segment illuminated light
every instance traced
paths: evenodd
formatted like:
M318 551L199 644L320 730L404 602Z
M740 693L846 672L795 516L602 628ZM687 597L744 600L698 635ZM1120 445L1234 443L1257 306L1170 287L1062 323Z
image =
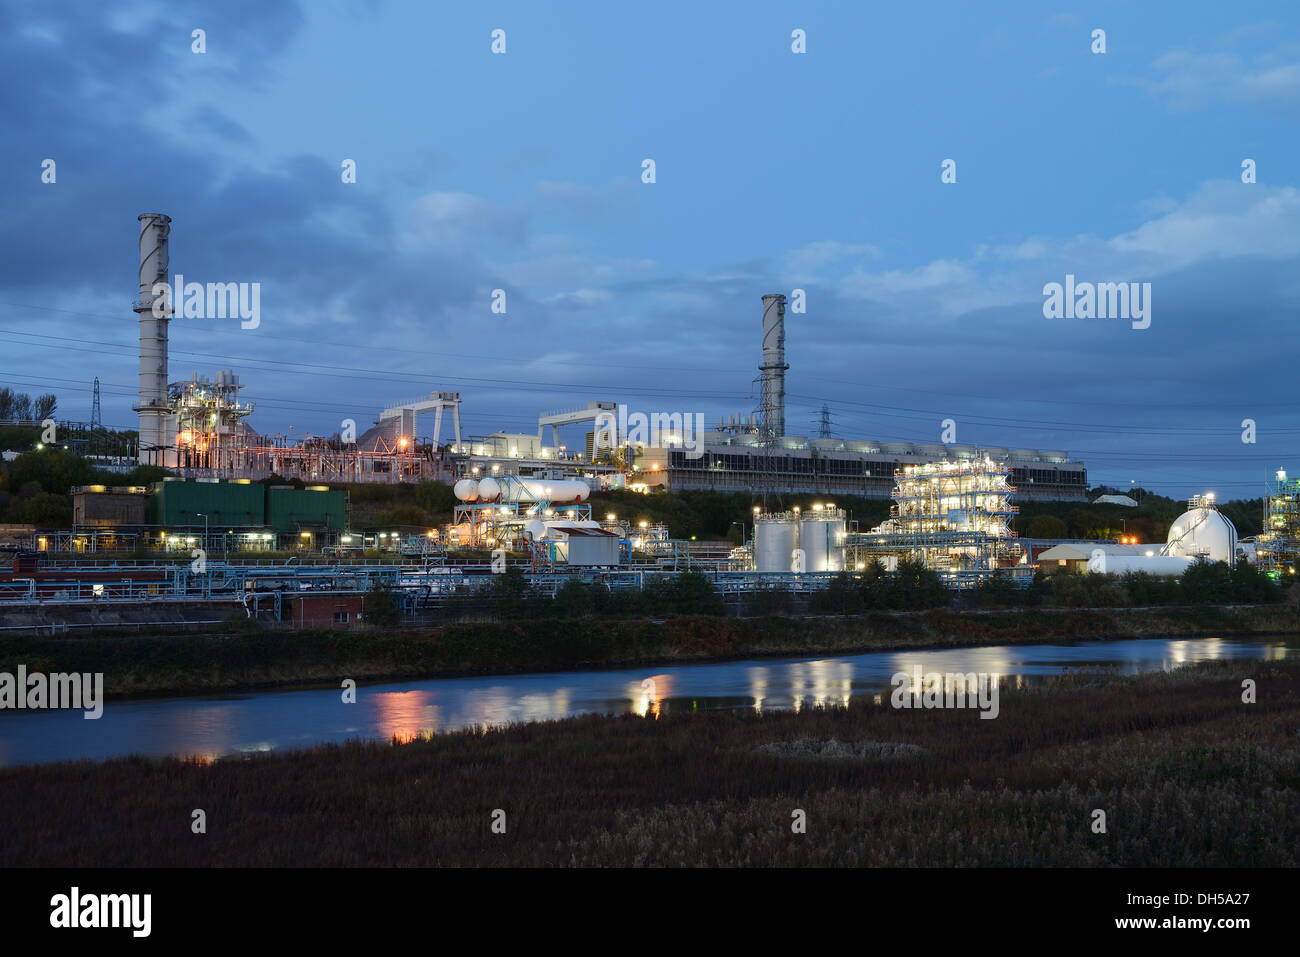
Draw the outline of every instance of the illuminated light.
M400 445L402 448L406 448L408 444L408 441L406 437L402 437L400 441Z
M646 528L648 525L648 521L642 520L638 523L638 527L642 528Z
M499 464L495 464L491 467L493 472L498 472L500 467Z
M756 515L760 514L761 510L762 509L758 506L754 506L752 510L755 515Z
M309 532L302 532L300 535L301 538L309 538L311 537L311 533Z
M342 542L346 544L352 542L352 536L348 535L344 535L341 539Z
M427 537L429 538L433 538L435 537L435 533L432 529L427 532Z
M1144 553L1146 557L1154 557L1154 551L1152 550L1148 550Z
M612 522L616 520L616 516L615 513L607 513L607 521Z

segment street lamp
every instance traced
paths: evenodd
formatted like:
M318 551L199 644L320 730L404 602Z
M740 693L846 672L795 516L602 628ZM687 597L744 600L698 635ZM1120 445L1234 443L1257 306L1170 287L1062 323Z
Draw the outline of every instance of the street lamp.
M208 519L209 517L207 513L194 513L198 516L204 517L205 521L205 531L203 541L203 548L205 552L207 551L208 539L208 526L209 528Z

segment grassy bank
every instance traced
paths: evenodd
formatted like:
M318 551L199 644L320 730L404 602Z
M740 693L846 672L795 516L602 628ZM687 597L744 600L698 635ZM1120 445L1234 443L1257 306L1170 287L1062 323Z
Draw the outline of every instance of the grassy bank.
M677 617L658 624L643 620L555 620L467 623L422 630L389 630L244 633L221 636L0 637L0 671L13 671L19 663L44 672L103 672L109 695L209 692L317 682L517 672L693 662L749 656L827 654L911 648L1042 642L1046 640L1296 632L1300 623L1294 606L1269 605L1228 608L1207 606L1141 609L1044 609L986 612L939 610L911 613L874 612L842 617L740 619L704 616Z
M207 763L136 759L0 770L0 805L23 826L0 829L0 866L666 865L1017 866L1297 866L1300 856L1300 662L1219 662L1133 678L1083 673L1050 679L1024 690L1004 688L996 721L965 710L899 710L865 700L851 706L759 715L748 711L579 718L485 732L459 732L402 744L351 744ZM812 757L807 742L856 743L866 757ZM1257 681L1258 704L1241 703L1241 681ZM206 811L207 834L191 834L191 813ZM806 814L806 833L791 832L794 811ZM492 815L505 813L506 833L492 833ZM1105 834L1092 830L1098 808L1106 813Z

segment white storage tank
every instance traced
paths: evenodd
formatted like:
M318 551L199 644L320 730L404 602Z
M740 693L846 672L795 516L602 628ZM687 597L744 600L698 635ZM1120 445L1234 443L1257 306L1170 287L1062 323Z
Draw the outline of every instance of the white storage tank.
M1235 561L1238 534L1233 523L1214 507L1194 506L1175 520L1170 529L1165 550L1168 555L1193 557L1204 556L1209 560L1231 563Z
M499 478L485 478L478 483L478 495L485 502L501 501L515 503L523 503L548 501L555 505L575 504L586 500L590 494L590 487L586 482L579 480L553 480L530 478L522 479L512 475Z
M808 572L836 572L844 570L846 530L846 513L839 509L822 509L801 512L798 537L798 547L804 551L804 570Z
M791 572L794 560L794 554L798 539L798 519L792 513L774 513L756 516L754 532L754 556L755 570L759 572Z
M473 502L477 500L479 496L479 484L476 480L470 479L461 479L454 484L453 491L458 500L468 502Z
M1127 572L1144 572L1151 575L1174 577L1180 576L1186 571L1192 560L1186 557L1156 555L1152 556L1112 555L1104 555L1104 574L1123 575Z

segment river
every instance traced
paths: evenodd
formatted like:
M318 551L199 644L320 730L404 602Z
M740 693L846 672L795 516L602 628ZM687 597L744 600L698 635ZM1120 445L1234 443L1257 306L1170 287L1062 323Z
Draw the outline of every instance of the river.
M0 714L0 767L81 759L101 760L130 754L191 756L206 759L364 738L384 740L479 726L555 719L587 713L665 714L691 710L746 709L767 710L840 703L889 691L891 675L921 667L924 672L995 673L1008 683L1084 666L1112 665L1125 674L1173 668L1200 661L1219 659L1275 660L1300 653L1296 638L1235 638L1155 639L1033 644L736 661L651 668L414 680L358 686L354 704L344 704L341 690L317 688L203 696L107 701L101 719L86 720L81 711L10 711Z

